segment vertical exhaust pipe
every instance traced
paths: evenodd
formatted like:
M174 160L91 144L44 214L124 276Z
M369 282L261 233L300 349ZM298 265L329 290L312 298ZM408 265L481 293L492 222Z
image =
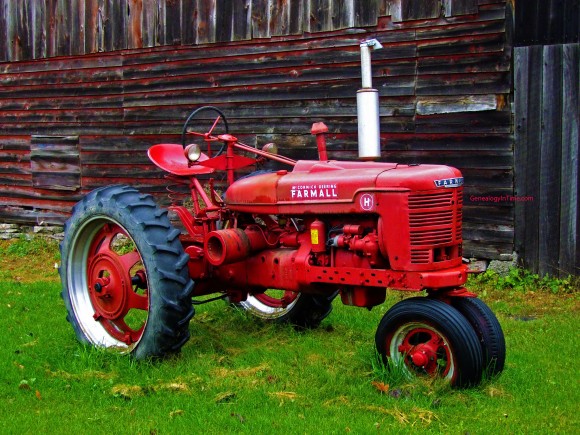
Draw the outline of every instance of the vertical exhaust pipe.
M360 45L361 55L361 68L362 88L357 91L357 109L358 131L358 139L359 159L364 160L372 160L381 157L380 143L379 95L377 90L372 88L371 49L380 49L384 47L375 39L371 39L362 42Z

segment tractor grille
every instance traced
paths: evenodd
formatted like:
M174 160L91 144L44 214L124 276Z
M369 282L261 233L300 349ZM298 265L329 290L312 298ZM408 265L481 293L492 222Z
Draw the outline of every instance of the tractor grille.
M462 239L462 228L463 206L463 193L461 188L461 191L458 191L456 197L457 204L456 213L456 239L458 240Z
M441 191L409 195L409 223L410 229L411 263L418 264L427 264L433 262L444 261L457 256L461 239L462 189L448 189Z

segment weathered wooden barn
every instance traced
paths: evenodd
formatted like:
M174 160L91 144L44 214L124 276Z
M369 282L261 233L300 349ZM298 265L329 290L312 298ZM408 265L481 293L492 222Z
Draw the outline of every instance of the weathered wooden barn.
M529 195L534 201L515 203L515 247L525 266L542 274L548 273L552 275L580 274L580 216L578 202L578 193L580 189L579 133L580 113L580 0L545 1L541 0L528 0L523 7L517 9L514 55L515 191L518 195Z
M149 163L145 150L154 143L177 141L184 120L193 108L211 103L226 112L231 130L246 143L259 145L274 141L284 153L296 158L315 158L315 142L309 131L313 122L322 121L328 125L330 159L356 158L356 91L360 86L359 41L376 37L385 48L373 53L373 85L380 91L382 158L389 161L450 164L461 169L466 179L464 219L465 254L487 259L510 259L515 248L516 196L530 196L522 190L514 191L514 129L513 91L514 1L498 0L89 0L77 3L66 0L0 0L0 221L23 223L59 223L66 219L73 203L92 188L113 183L129 183L155 194L164 193L164 175ZM578 236L575 232L575 264L578 268ZM524 206L539 208L537 200Z

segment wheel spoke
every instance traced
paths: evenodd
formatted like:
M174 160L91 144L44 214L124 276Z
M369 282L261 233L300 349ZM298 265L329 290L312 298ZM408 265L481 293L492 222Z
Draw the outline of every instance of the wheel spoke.
M125 319L121 319L114 322L115 326L121 331L120 336L122 341L129 345L136 342L140 339L142 332L144 328L144 324L137 330L130 328L124 320Z
M282 298L282 302L284 307L285 308L296 299L298 293L290 291L285 291L285 292Z
M129 275L131 269L139 262L141 261L141 258L138 252L139 251L134 250L126 254L119 256L119 259L121 263Z
M217 125L221 118L221 116L218 116L208 132L208 135L211 135L213 131Z
M402 354L408 354L412 349L414 347L406 342L404 343L399 345L398 347L398 351Z
M429 330L431 337L428 341L426 341L425 345L429 346L432 350L436 352L443 344L444 343L442 337L430 331Z
M95 238L95 240L98 244L96 248L95 254L106 253L111 253L111 244L113 239L118 233L118 227L114 227L108 224L105 224L99 233L99 237Z
M128 308L127 312L129 309L148 310L149 304L147 295L141 295L134 292L129 292Z
M205 137L206 135L206 133L201 133L193 131L188 129L187 134L190 135L202 137Z

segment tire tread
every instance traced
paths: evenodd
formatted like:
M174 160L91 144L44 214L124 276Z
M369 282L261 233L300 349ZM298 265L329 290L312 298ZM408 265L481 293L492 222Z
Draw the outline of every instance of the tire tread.
M477 335L467 320L454 308L440 301L423 297L416 297L403 300L394 305L384 316L379 324L375 338L376 348L385 361L389 358L386 342L389 332L408 322L423 321L431 324L444 334L454 348L456 363L457 376L452 382L453 386L460 388L476 385L482 380L482 354Z
M122 225L127 231L136 244L146 268L149 280L150 304L147 322L140 340L132 350L132 355L138 359L154 357L162 357L179 351L189 337L189 320L195 315L190 296L193 290L193 282L190 278L187 266L189 257L183 250L179 237L179 231L170 224L167 211L159 208L151 195L142 193L129 186L123 185L100 187L87 194L79 203L75 204L71 218L65 224L65 237L60 247L63 264L61 268L61 278L63 282L62 296L67 308L67 319L73 326L80 341L89 342L88 337L84 334L71 304L64 265L71 250L75 231L82 227L82 223L95 215L103 216Z

